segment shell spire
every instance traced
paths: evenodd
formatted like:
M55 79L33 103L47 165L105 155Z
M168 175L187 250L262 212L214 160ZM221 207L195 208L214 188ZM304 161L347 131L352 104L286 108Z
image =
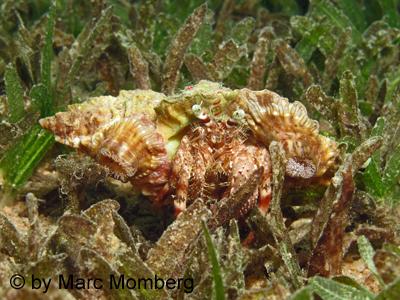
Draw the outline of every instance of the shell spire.
M39 120L42 127L54 134L56 141L76 148L81 152L87 153L102 165L106 166L113 177L124 182L130 181L135 189L152 199L155 198L168 179L170 167L170 163L165 146L165 140L155 125L156 115L153 107L158 105L165 95L151 91L134 90L136 91L122 91L118 97L105 96L93 98L86 102L69 106L66 112L61 112L52 117Z

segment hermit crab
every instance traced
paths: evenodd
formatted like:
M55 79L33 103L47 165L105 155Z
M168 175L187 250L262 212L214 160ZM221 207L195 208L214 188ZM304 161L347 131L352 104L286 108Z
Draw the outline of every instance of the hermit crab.
M313 183L326 184L335 166L338 150L335 141L319 134L319 122L310 119L304 106L299 102L290 103L287 99L267 90L253 91L247 89L231 90L217 83L202 80L197 85L188 87L179 94L169 96L149 90L121 91L118 97L104 96L90 99L86 102L69 106L66 112L61 112L52 117L39 120L42 127L52 132L58 142L77 148L108 168L111 176L124 182L130 181L135 190L144 194L158 206L174 201L176 215L198 197L213 202L232 195L245 182L255 169L263 167L264 173L257 189L235 216L240 219L258 200L261 209L267 212L271 195L270 177L271 165L268 149L271 142L277 141L286 153L286 175L303 184Z

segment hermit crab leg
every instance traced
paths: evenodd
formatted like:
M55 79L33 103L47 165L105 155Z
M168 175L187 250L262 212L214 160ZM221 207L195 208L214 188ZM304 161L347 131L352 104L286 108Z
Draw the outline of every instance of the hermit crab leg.
M221 173L226 174L230 173L231 168L232 166L230 161L230 157L231 157L235 150L232 144L226 144L215 152L213 155L213 165L212 172L216 174Z
M185 154L189 152L189 147L190 137L186 135L182 138L182 139L178 149L173 159L172 164L173 167L171 171L170 180L170 186L175 189L178 179L179 175L184 165L185 159L186 159Z
M176 188L180 174L184 165L185 159L186 159L184 154L188 152L189 136L184 136L181 141L180 145L172 161L172 169L170 174L169 181L166 183L157 196L152 206L155 209L159 208L163 205L163 201L167 194L171 192Z
M268 152L265 146L260 143L254 145L254 141L250 140L245 142L236 148L231 157L230 162L228 182L230 184L222 197L228 197L234 193L249 177L256 168L263 166L264 168L264 173L257 189L246 204L238 210L236 217L239 218L245 215L254 205L257 201L259 199L260 208L264 214L268 211L271 195L270 180L271 164ZM221 159L219 159L217 163L221 163Z
M248 153L242 148L239 152L235 153L233 158L231 162L232 166L230 174L228 181L230 184L222 197L228 197L231 195L246 181L256 168L256 166L253 161L254 160L248 158ZM238 219L245 215L252 207L256 204L258 196L258 189L256 189L251 197L239 208L235 214L235 218Z
M256 150L254 155L258 158L260 164L264 166L264 173L262 178L259 184L259 208L264 215L267 213L271 199L271 184L270 186L271 164L270 157L268 151L265 147L261 147Z
M193 182L190 187L190 198L195 200L196 199L203 196L204 187L205 185L205 181L206 165L205 160L199 150L197 152L195 156L194 161L195 168L193 168L193 172L192 176Z
M179 174L179 178L176 187L176 198L174 201L175 216L177 217L178 215L186 209L186 204L187 196L188 192L189 180L191 174L193 161L193 157L190 155L186 155L184 164Z

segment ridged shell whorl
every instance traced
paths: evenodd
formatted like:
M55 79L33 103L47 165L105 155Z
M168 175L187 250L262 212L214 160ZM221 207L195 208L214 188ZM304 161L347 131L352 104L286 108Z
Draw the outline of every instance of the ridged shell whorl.
M58 142L68 145L88 154L100 163L108 168L112 176L123 181L131 181L134 187L147 196L155 197L167 181L170 167L163 136L159 133L154 123L157 117L153 107L159 105L160 101L166 97L162 94L151 91L136 90L134 91L121 91L118 97L104 96L90 99L86 102L69 106L66 112L57 113L54 117L41 119L40 123L42 127L52 132Z
M85 151L93 135L102 127L114 121L140 113L146 116L150 122L155 122L157 116L153 108L158 105L165 96L164 94L155 92L150 90L140 90L128 91L122 90L118 97L104 96L92 98L85 102L68 106L66 112L59 112L53 117L42 119L40 121L41 126L50 131L54 134L56 141L81 150Z
M129 181L136 187L140 187L140 191L147 196L156 196L159 190L167 181L170 167L167 152L164 146L164 139L158 131L153 123L147 120L146 116L138 114L128 118L124 118L113 123L95 137L89 145L89 154L93 157L101 164L108 167L113 177L124 182Z
M257 139L262 141L267 147L273 141L277 141L285 151L288 160L286 164L286 174L291 177L304 178L318 177L324 174L326 170L334 165L335 159L338 154L338 150L334 141L319 134L319 126L318 122L309 118L305 107L299 102L289 103L288 99L284 98L273 92L267 90L259 91L251 91L247 89L238 90L237 100L228 107L228 113L231 117L234 112L240 109L244 110L245 114L243 121L251 130Z

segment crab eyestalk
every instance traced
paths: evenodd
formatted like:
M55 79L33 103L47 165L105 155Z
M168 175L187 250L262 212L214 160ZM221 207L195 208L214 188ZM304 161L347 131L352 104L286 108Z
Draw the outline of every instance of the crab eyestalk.
M243 109L238 109L234 111L231 118L227 121L226 122L227 127L230 127L235 126L235 125L243 120L245 116L245 113Z

